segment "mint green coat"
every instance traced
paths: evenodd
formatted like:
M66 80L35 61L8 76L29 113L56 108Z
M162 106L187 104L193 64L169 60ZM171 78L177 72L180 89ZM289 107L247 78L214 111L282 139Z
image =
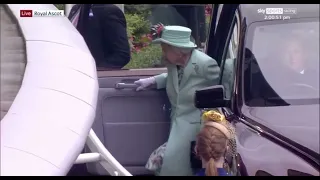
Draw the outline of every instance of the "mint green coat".
M195 140L196 136L200 129L200 111L194 105L194 92L198 89L218 84L220 69L216 61L205 54L197 50L193 50L191 57L187 65L184 69L184 73L179 86L178 81L178 76L177 67L174 65L167 65L168 72L166 73L155 76L158 89L166 88L167 94L171 104L171 129L166 149L160 174L162 176L188 176L192 175L192 172L190 160L190 149L191 141Z

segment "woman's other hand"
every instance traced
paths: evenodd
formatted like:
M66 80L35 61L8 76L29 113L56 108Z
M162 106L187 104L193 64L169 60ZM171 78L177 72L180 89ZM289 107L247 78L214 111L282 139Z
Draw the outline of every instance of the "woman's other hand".
M156 84L156 81L154 77L148 77L150 78L139 79L139 80L134 82L134 84L135 84L139 85L136 90L137 91L145 90L146 89L155 84Z

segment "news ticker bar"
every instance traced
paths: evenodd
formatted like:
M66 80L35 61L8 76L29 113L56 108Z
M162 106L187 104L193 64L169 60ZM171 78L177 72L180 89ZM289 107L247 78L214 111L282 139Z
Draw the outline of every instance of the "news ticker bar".
M60 17L65 16L64 11L65 10L20 10L20 17Z

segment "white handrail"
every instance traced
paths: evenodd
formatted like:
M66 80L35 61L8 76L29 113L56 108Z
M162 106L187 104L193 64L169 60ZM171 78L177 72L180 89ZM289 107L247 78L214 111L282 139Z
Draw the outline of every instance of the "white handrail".
M99 153L82 153L84 154L80 154L76 160L74 164L81 164L86 163L97 162L101 160L101 157Z
M93 159L95 159L95 162L100 161L100 164L107 170L110 175L117 176L132 176L112 155L104 146L97 136L96 136L95 132L91 129L89 133L88 138L86 143L89 148L92 152L98 152L100 155L100 159L98 159L96 154L94 153L90 153L90 155L86 157L86 154L80 154L80 155L77 160L76 163L85 163L94 162Z

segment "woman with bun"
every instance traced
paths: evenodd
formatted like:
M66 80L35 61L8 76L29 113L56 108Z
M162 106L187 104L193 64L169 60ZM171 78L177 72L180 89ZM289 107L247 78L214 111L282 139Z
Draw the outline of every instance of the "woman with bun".
M236 150L236 146L234 136L234 130L230 123L226 120L224 116L217 111L211 110L212 111L205 112L202 117L204 123L203 127L197 136L196 143L195 151L197 155L202 161L202 169L195 175L200 176L230 176L230 175L225 168L226 167L225 160L225 156L229 153L233 154Z

